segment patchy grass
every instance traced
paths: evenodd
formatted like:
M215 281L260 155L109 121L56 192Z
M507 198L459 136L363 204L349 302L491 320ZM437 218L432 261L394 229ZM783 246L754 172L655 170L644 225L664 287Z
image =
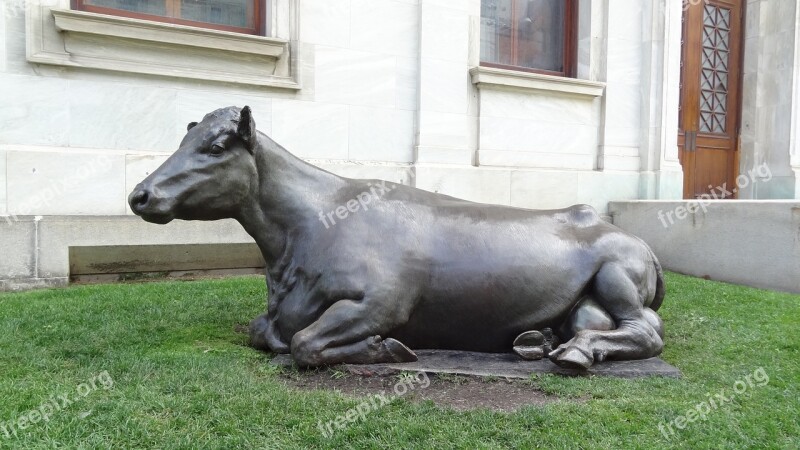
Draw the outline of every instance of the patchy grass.
M5 448L393 448L800 448L800 366L798 322L800 315L800 296L764 291L667 274L668 295L661 312L667 331L664 359L682 369L685 377L679 380L655 378L640 380L538 377L532 381L547 394L560 396L561 400L508 413L480 410L461 412L437 408L432 402L417 404L402 399L382 407L328 439L322 436L317 423L333 420L361 402L335 392L290 390L278 370L266 363L270 356L248 348L240 327L264 309L265 286L261 278L243 278L209 281L81 286L64 289L0 295L0 422L15 423L16 435L6 436L0 424L0 447ZM705 419L689 423L668 439L659 429L719 393L731 400L710 410ZM75 402L20 430L19 419L59 398L63 393ZM762 367L770 382L747 386L744 393L733 396L735 388ZM112 379L114 387L106 390L102 382Z

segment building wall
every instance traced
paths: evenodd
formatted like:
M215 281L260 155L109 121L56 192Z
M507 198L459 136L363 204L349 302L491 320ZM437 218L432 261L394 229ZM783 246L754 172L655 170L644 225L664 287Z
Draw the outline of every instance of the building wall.
M0 197L0 257L0 288L65 283L69 275L68 247L75 245L150 245L249 241L232 222L154 227L130 217L126 195L177 148L188 123L219 107L251 105L258 128L302 158L344 176L385 179L472 200L533 208L556 208L584 202L607 214L609 202L642 199L680 199L683 191L677 144L682 1L658 0L651 2L579 0L577 80L498 72L480 68L480 0L270 0L269 39L233 40L168 26L149 26L130 35L108 35L108 20L92 24L68 11L54 15L50 8L68 8L69 0L5 0L0 11ZM740 172L747 174L766 163L772 173L741 190L743 198L800 198L800 154L797 143L800 108L800 9L791 0L749 0L747 9ZM51 223L58 223L59 239L48 238Z
M750 0L747 4L745 34L743 99L741 141L740 174L758 173L759 166L769 167L769 173L763 170L755 177L755 182L744 187L740 197L754 199L787 199L800 198L800 155L797 148L796 135L800 119L797 108L800 100L800 22L800 9L793 0Z
M297 53L308 74L300 91L240 86L167 77L81 69L26 62L25 16L6 9L3 18L3 54L0 78L0 120L5 126L0 129L0 160L7 168L0 177L0 184L7 192L0 203L0 214L74 214L119 215L128 212L125 199L132 187L176 149L189 121L198 121L208 112L227 105L252 106L257 126L300 157L321 160L323 167L348 161L371 162L397 166L413 162L417 97L416 76L418 5L392 1L355 1L334 7L331 2L310 0L302 2L302 39ZM348 174L362 175L362 166L336 168ZM88 168L84 177L75 177L78 168ZM375 174L388 175L378 167Z
M343 176L385 179L472 200L533 208L555 208L588 202L605 215L610 200L681 197L682 179L676 143L680 42L680 3L663 0L650 3L580 0L577 80L480 69L480 0L267 0L271 11L268 38L255 39L69 12L69 0L6 0L0 10L0 217L0 255L13 255L0 260L0 289L62 284L70 278L70 246L127 246L250 242L232 222L156 227L130 217L126 195L176 149L188 125L218 107L251 105L257 126L296 155Z
M584 201L605 212L609 199L679 198L680 176L674 139L666 139L675 115L664 109L674 97L677 81L664 63L680 43L672 24L681 11L665 1L652 5L580 0L579 78L607 85L596 98L555 90L484 88L474 84L469 71L478 65L480 0L269 0L277 17L270 34L292 40L292 70L302 88L298 90L74 67L71 62L31 63L30 19L40 11L35 1L25 14L7 7L0 22L0 99L0 169L0 215L129 215L125 197L136 183L154 169L177 147L187 123L218 107L251 105L258 128L298 155L334 172L355 177L380 177L474 200L538 208L560 207ZM61 45L57 53L91 41L45 39L44 47ZM37 0L40 5L51 6L67 0Z

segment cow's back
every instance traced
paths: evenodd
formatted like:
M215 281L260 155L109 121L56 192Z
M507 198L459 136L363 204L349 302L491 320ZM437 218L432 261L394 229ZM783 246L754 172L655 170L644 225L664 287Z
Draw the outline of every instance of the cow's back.
M436 345L442 348L458 348L464 342L463 329L471 330L470 348L496 352L522 330L540 329L558 316L566 316L602 262L592 250L592 240L606 232L604 223L590 206L581 205L561 210L539 211L476 203L411 189L405 192L395 189L349 228L347 242L358 235L379 248L380 262L370 256L369 264L357 263L362 270L381 274L367 280L381 279L379 288L387 295L389 291L407 294L415 306L407 325L396 330L397 337L413 347ZM393 274L387 281L385 273Z

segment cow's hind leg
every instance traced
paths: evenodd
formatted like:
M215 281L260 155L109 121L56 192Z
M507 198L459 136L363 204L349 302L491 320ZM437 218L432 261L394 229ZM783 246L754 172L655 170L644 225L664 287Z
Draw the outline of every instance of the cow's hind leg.
M291 353L298 366L309 367L347 363L361 364L395 362L410 362L418 360L416 355L402 343L392 338L382 339L381 335L386 335L392 328L391 312L369 308L365 301L341 300L332 305L317 321L294 335L291 344Z
M595 361L602 361L607 358L624 360L648 358L659 355L664 345L659 330L654 321L661 323L654 311L645 312L644 302L642 298L643 293L634 282L627 268L615 263L607 263L596 274L594 282L593 297L602 308L615 320L617 327L612 330L581 330L571 339L549 354L551 360L562 367L582 369L589 368Z

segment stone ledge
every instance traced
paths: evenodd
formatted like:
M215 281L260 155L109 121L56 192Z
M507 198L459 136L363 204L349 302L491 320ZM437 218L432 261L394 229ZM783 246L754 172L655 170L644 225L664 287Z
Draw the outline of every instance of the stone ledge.
M4 279L0 279L0 292L7 291L24 291L36 289L42 289L64 287L69 284L69 279L65 277L56 277L54 278L26 278Z
M415 350L419 360L411 363L394 363L358 365L348 364L344 367L351 373L368 376L376 375L383 376L402 371L423 371L429 373L443 373L476 376L527 379L534 374L554 374L568 376L603 376L623 378L638 378L654 376L677 378L682 376L680 370L658 358L628 361L606 361L598 363L586 371L581 371L561 368L547 359L536 361L526 361L511 353L485 353L443 350ZM290 355L276 355L270 363L284 367L292 366L293 362Z
M76 32L162 43L176 44L185 46L248 53L278 58L288 51L288 41L284 40L224 31L208 29L115 16L72 10L54 9L50 11L54 17L56 28L60 31Z
M605 88L605 83L591 81L565 77L561 77L541 74L479 66L470 69L472 83L481 88L485 87L518 91L523 92L534 92L557 93L591 99L602 96Z
M800 294L800 200L640 200L636 201L613 201L609 203L609 211L615 225L643 239L652 249L665 269L697 277L766 289Z

